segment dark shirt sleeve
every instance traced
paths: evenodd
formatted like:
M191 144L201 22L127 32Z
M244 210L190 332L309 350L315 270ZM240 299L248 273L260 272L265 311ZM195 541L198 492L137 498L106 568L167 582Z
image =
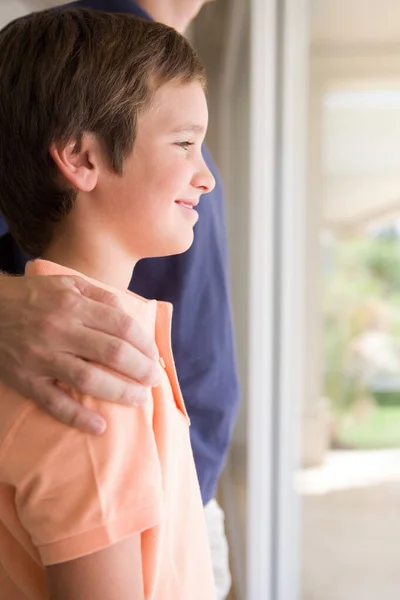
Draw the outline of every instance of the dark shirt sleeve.
M0 237L0 271L12 275L23 275L27 259L19 249L11 234L7 232ZM8 231L0 215L0 229L2 224L4 224L3 231Z

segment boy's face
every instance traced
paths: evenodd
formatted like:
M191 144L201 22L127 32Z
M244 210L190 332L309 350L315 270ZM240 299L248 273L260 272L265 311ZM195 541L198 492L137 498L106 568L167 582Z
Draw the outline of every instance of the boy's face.
M195 208L202 194L210 192L216 183L203 159L201 149L208 122L208 111L204 92L198 81L189 84L169 83L161 86L155 94L151 107L139 119L137 134L132 154L125 161L123 175L118 176L107 171L100 175L99 183L103 192L98 199L101 204L102 218L108 232L137 260L145 257L169 255L183 252L191 246L193 239L193 228L198 218Z

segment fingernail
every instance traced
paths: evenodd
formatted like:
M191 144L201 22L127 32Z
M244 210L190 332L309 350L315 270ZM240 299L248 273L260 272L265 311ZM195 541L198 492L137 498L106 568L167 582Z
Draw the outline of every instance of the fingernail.
M96 417L91 420L90 424L92 429L96 434L100 434L104 433L107 427L107 426L106 422L102 419L98 417Z

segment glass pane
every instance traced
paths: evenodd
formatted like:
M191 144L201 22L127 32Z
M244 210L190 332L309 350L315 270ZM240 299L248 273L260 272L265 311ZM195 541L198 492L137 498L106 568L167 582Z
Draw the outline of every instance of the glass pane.
M393 42L400 34L400 3L388 1L327 0L312 2L310 61L310 148L309 227L317 257L309 257L308 309L307 316L312 334L311 346L307 348L308 386L303 419L303 465L297 477L297 486L302 499L302 600L396 600L400 587L399 559L400 517L398 509L400 497L400 110L400 49Z

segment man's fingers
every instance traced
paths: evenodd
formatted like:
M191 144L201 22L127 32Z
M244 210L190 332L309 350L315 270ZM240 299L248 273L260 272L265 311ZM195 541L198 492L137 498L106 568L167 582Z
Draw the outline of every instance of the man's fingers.
M78 325L71 329L68 333L66 352L85 360L94 362L106 367L111 370L117 372L109 377L117 380L117 373L144 386L153 387L159 385L160 375L160 368L158 362L154 361L138 351L135 347L124 341L116 337Z
M119 301L117 296L112 292L100 287L93 284L87 281L82 277L77 276L75 277L70 277L71 280L76 289L84 296L98 302L120 309L122 309Z
M104 419L99 415L87 409L74 400L54 383L49 380L44 380L33 385L30 395L31 399L42 409L59 421L87 433L96 434L100 434L104 432L107 425Z
M57 379L68 384L75 390L83 394L93 396L99 399L116 402L122 404L133 406L137 406L141 405L149 398L150 390L135 382L118 376L92 363L78 358L72 355L62 353L55 356L52 362L50 377Z
M110 307L98 302L88 299L82 305L80 313L80 320L82 324L91 329L100 331L114 337L124 340L133 346L139 351L151 359L158 360L158 350L154 340L149 335L145 333L136 320L121 309Z

